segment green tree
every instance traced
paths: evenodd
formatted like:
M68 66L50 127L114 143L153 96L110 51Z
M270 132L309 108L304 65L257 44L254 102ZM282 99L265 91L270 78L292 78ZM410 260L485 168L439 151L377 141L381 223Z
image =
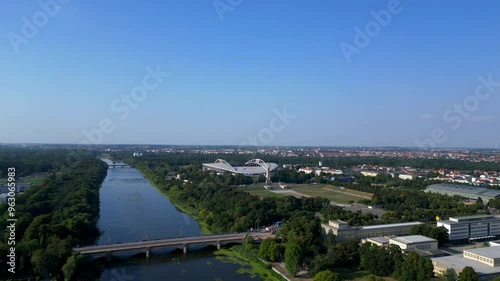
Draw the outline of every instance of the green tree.
M271 243L268 248L268 257L269 261L274 262L278 260L281 255L281 251L280 246L275 240L272 240Z
M245 248L246 248L250 250L254 249L255 247L255 242L253 237L251 236L246 236L244 240L244 244Z
M294 242L290 242L286 244L285 257L285 267L288 273L294 276L296 276L302 266L304 259L304 252L302 248L298 243Z
M375 276L374 275L370 275L367 280L368 281L384 281L384 278Z
M62 268L62 273L63 271L65 281L80 281L95 280L99 279L101 273L99 268L97 265L96 261L91 258L82 256L80 255L76 256L72 255L74 256L69 257L66 263Z
M62 271L64 275L64 278L66 281L73 280L75 272L76 272L77 266L76 260L76 256L72 255L74 256L69 257L66 263L62 268Z
M455 281L457 280L457 276L456 271L452 268L448 268L444 274L443 273L442 279L444 279L446 281Z
M309 261L308 268L308 272L309 276L314 276L320 272L327 269L330 265L330 264L329 260L326 255L320 254L321 255L316 255L313 259Z
M419 256L416 252L410 252L402 263L399 263L398 267L395 271L394 276L398 281L427 281L431 279L433 275L433 266L431 260L428 258Z
M263 259L268 260L269 260L269 248L271 244L272 239L268 238L262 241L259 248L258 256Z
M313 281L339 281L341 280L339 274L333 272L329 270L325 270L318 273L314 276Z
M458 278L459 281L479 281L479 278L477 274L473 268L469 266L467 266L459 273Z

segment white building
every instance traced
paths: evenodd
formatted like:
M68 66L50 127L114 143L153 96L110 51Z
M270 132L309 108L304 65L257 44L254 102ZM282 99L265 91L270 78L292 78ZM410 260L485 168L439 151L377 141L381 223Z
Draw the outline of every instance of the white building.
M379 173L378 171L372 171L364 170L366 171L361 171L361 174L364 176L376 177Z
M500 276L500 247L495 246L491 247L479 248L474 249L464 250L462 255L454 255L435 258L431 258L434 268L434 273L437 275L441 275L445 274L447 270L451 269L454 270L457 275L467 266L474 268L474 269L478 275L480 281L488 281Z
M310 174L315 172L315 169L307 167L303 168L299 168L299 172L303 172L307 174Z
M397 176L401 179L406 180L413 180L417 177L415 175L411 174L399 174L399 176Z
M462 241L496 237L500 237L500 218L490 215L475 215L477 216L454 217L450 217L449 220L437 221L437 227L443 226L447 231L449 241Z
M396 245L400 247L404 251L415 249L424 251L437 250L438 248L438 241L435 239L420 235L412 235L410 236L406 236L391 238L389 240L389 244Z
M362 238L362 243L371 243L377 246L382 247L387 247L389 244L389 239L385 237L371 237L363 239Z
M346 222L339 220L330 220L328 224L322 224L323 234L327 235L327 234L331 233L335 235L337 241L345 241L351 239L362 239L372 237L394 235L409 235L413 226L424 224L421 222L414 222L400 223L365 226L355 227L351 226Z
M500 248L493 246L494 247L476 248L477 249L464 250L463 254L464 258L474 260L493 267L500 266Z

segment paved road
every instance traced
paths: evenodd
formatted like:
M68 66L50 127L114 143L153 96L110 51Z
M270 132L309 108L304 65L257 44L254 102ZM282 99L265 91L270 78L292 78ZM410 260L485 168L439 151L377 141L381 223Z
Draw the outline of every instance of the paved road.
M163 239L143 241L105 245L88 246L86 247L74 248L75 251L84 254L102 253L106 252L117 251L131 250L158 247L162 247L177 246L187 244L198 244L211 243L224 242L241 241L246 235L250 235L257 239L265 239L270 237L274 237L274 235L269 233L238 233L236 234L212 235L205 236L191 237L179 238Z

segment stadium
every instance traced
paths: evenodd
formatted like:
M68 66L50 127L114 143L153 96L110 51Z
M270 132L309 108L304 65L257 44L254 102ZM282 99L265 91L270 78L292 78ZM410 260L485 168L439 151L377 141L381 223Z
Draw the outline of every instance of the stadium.
M267 163L260 159L253 159L240 166L233 166L229 164L229 163L222 159L218 159L213 163L208 163L202 164L204 171L207 170L218 172L229 172L233 174L242 174L246 176L252 176L265 175L267 180L270 178L270 173L276 170L279 166L275 163Z

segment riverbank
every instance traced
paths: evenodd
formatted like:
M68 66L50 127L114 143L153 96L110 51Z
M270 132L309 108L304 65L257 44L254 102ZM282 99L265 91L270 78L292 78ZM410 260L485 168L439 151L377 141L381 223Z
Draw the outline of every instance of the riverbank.
M236 264L242 266L237 271L238 274L249 274L253 279L257 276L264 281L287 281L278 272L274 271L272 265L261 261L255 253L241 245L242 246L234 246L230 248L218 250L214 253L219 261L229 263ZM197 211L193 208L168 196L168 192L166 192L153 183L139 168L135 168L148 180L148 182L162 194L168 198L171 204L175 206L179 211L187 214L197 221L200 226L201 234L206 235L212 234L208 225L204 221L199 219L197 215Z
M259 276L262 280L267 281L287 281L281 275L273 270L271 265L263 262L258 259L255 253L241 245L242 246L234 246L228 249L224 249L218 250L214 253L221 262L231 263L236 264L242 266L237 272L241 274L250 274L252 278Z
M138 168L135 168L153 187L166 197L167 197L170 202L178 210L188 215L198 222L200 226L200 230L202 235L208 235L213 234L206 222L205 222L198 217L198 212L194 209L179 201L175 200L168 196L168 192L166 192L160 188L150 179Z
M143 177L156 189L163 195L168 198L168 199L173 206L177 209L183 213L184 213L190 216L195 220L197 221L200 227L201 233L203 235L208 235L213 234L208 225L202 220L197 216L197 214L196 210L179 201L175 200L168 196L168 192L166 192L160 188L139 169L141 168L136 167L135 169L140 172Z
M196 210L176 200L174 200L168 196L168 193L159 188L152 182L148 179L146 178L151 185L156 189L163 195L168 198L168 199L173 206L177 209L183 213L184 213L190 216L197 221L200 227L201 233L203 235L208 235L213 234L207 224L196 215Z

